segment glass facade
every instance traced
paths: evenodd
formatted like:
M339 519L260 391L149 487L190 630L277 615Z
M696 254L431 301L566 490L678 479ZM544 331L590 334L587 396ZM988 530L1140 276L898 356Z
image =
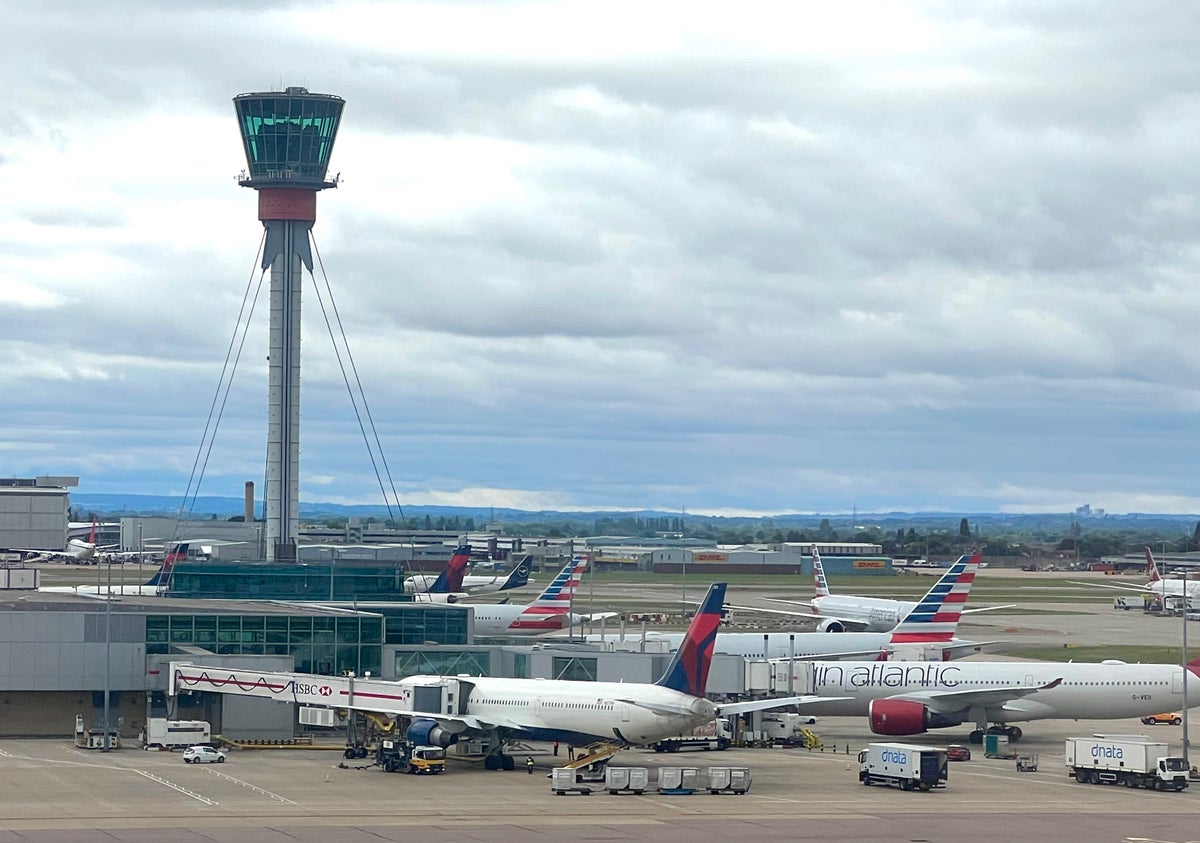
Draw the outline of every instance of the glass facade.
M383 615L385 619L385 644L413 645L429 644L464 645L470 643L468 635L468 614L465 608L434 605L422 605L418 607L387 609L372 605L369 611Z
M415 675L442 675L455 676L461 674L473 676L491 676L489 652L459 651L414 651L395 653L395 670L397 679Z
M219 654L292 655L297 672L335 675L351 669L360 675L367 670L379 676L383 633L383 619L378 617L322 617L242 615L204 615L173 614L169 615L148 615L146 619L146 651L148 655L169 653L171 644L199 646Z
M597 671L597 658L554 657L552 661L553 679L561 680L596 681Z
M404 593L404 569L400 566L374 566L342 562L301 564L275 563L228 563L194 562L177 564L172 572L165 597L178 598L278 600L309 602L322 601L366 601L381 600L411 603L412 597Z
M310 93L302 88L290 88L284 93L244 94L234 99L247 160L252 180L320 183L324 182L344 103L340 97Z

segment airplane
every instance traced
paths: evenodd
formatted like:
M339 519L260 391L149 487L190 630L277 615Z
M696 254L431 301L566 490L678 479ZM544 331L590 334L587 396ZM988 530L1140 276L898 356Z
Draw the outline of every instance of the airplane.
M587 556L578 556L573 558L535 600L528 604L464 604L473 606L475 633L479 637L539 634L552 630L560 630L568 626L617 616L615 612L584 614L570 613L571 600L588 565Z
M876 654L883 658L919 650L925 658L937 660L950 659L980 652L985 642L967 642L955 637L956 628L980 562L980 554L961 557L952 565L895 628L888 632L781 632L759 633L718 632L715 652L769 659L860 658ZM671 649L678 647L683 637L680 633L647 632L644 640L666 642ZM584 638L589 643L614 640L612 635L589 634Z
M1007 662L793 662L791 687L816 699L803 707L806 714L834 716L866 715L873 734L896 736L921 734L929 730L974 723L968 740L980 744L984 734L1005 734L1014 742L1024 734L1014 723L1047 719L1124 719L1183 709L1184 667L1166 664L1129 664L1114 659L1099 663ZM1185 665L1194 678L1200 677L1200 657ZM1200 694L1188 697L1189 708L1200 705Z
M918 604L913 602L879 598L831 594L818 550L814 544L812 555L815 589L814 598L809 602L813 612L788 611L779 613L818 618L817 631L839 633L848 630L883 632L893 630L904 616L910 613ZM962 610L963 614L994 610L1010 607L1006 605ZM777 602L796 604L796 601L768 598Z
M12 548L13 551L32 554L23 561L30 563L53 562L63 562L69 564L89 563L95 559L97 550L96 538L97 522L93 520L91 530L87 541L75 538L69 539L64 550L60 551L49 551L41 549L17 548Z
M189 542L177 542L171 549L164 553L163 565L145 583L138 585L87 585L38 587L39 592L50 593L73 594L92 597L119 596L160 596L166 590L174 565L187 559Z
M658 682L648 683L424 675L388 680L247 671L172 662L167 693L173 696L185 690L202 690L298 703L378 712L409 718L407 737L416 743L447 747L474 734L487 739L486 769L513 769L513 758L502 753L505 740L561 741L578 747L601 743L611 746L647 745L720 717L805 703L812 697L796 696L717 705L704 696L726 588L724 582L711 585L680 646Z
M425 575L415 575L405 578L404 589L406 593L453 594L476 594L491 593L524 587L529 583L530 557L526 555L506 576L484 576L466 575L470 552L469 545L462 543L453 553L445 569L436 577Z
M1150 548L1145 547L1146 569L1149 580L1145 585L1104 583L1072 581L1074 584L1128 591L1134 591L1156 595L1160 599L1170 596L1182 597L1186 594L1191 604L1191 599L1200 597L1200 576L1193 579L1163 579L1160 575L1157 564Z

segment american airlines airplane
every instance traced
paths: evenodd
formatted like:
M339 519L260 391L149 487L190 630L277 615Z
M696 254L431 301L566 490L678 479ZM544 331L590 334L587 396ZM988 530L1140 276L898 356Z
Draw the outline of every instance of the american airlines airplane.
M473 609L475 634L479 636L502 636L540 634L565 628L569 626L616 616L614 612L579 614L570 612L572 596L577 589L588 564L588 557L578 556L571 560L535 600L528 604L469 604Z
M414 575L406 578L404 582L404 592L418 594L462 594L466 595L491 593L524 587L529 583L530 559L527 555L506 576L490 576L466 575L470 554L470 546L464 543L455 550L445 568L438 576Z
M950 567L919 602L888 632L787 632L753 633L718 632L715 652L770 659L829 657L847 658L877 655L883 658L918 649L926 658L949 659L980 652L982 644L955 639L956 628L975 577L981 557L977 554L962 557ZM644 640L666 642L671 649L678 647L684 637L681 633L648 632ZM588 642L612 641L616 636L591 634L585 637ZM632 640L639 641L643 638L638 633Z
M843 632L847 630L862 630L878 632L890 631L919 604L891 599L831 594L818 551L814 544L812 558L815 587L814 597L809 604L813 612L790 611L789 614L820 618L817 629L823 632ZM1009 606L997 606L962 610L963 614L1000 609ZM795 601L768 598L784 603L794 603Z
M980 744L985 733L1007 734L1015 742L1023 733L1014 723L1047 719L1123 719L1182 709L1185 667L1165 664L1131 664L1110 660L1099 663L993 662L920 663L916 662L791 662L792 678L789 688L820 698L804 706L804 713L816 715L867 715L872 733L896 736L921 734L929 730L975 724L968 739ZM1193 683L1200 677L1200 657L1186 664ZM1188 700L1192 707L1200 704L1200 693L1191 693Z
M175 695L184 690L203 690L305 704L381 712L408 718L407 736L416 743L448 746L471 735L485 736L489 749L484 765L489 769L513 769L513 759L503 753L504 741L520 739L564 742L578 746L601 742L617 745L648 745L719 717L804 703L809 696L766 699L719 705L705 698L708 675L725 592L725 583L712 584L690 626L683 642L661 678L654 684L455 676L414 676L396 681L290 673L268 673L172 662L168 694Z

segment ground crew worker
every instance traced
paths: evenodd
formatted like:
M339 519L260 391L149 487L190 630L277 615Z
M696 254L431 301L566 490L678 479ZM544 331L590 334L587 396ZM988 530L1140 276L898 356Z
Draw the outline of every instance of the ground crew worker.
M527 756L525 762L528 774L532 775L534 770L534 760L531 756Z

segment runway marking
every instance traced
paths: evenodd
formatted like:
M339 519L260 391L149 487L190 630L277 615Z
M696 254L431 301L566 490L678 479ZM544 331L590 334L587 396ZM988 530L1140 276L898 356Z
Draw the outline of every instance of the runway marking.
M299 804L287 798L223 773L217 771L210 768L207 772L226 780L263 795L289 805L296 805Z
M219 803L171 782L156 775L142 770L135 770L136 773L157 783L177 791L184 795L188 796L210 806L217 806Z

